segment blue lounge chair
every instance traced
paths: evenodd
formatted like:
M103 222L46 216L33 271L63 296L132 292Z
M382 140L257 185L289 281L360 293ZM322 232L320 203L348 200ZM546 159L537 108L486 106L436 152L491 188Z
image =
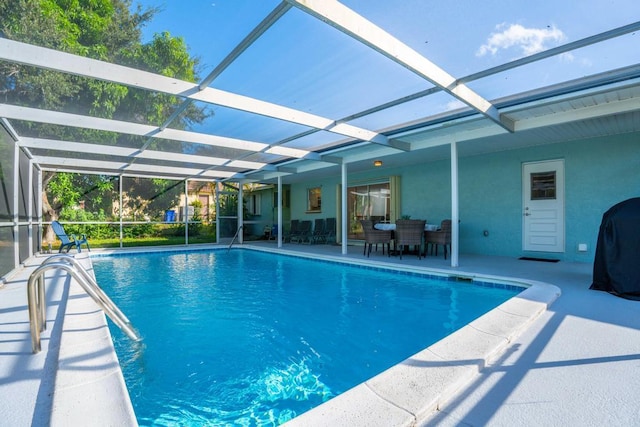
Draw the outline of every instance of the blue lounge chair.
M85 234L78 236L73 234L67 235L62 225L57 221L52 221L51 226L56 235L61 241L59 252L61 253L65 247L67 253L75 246L80 254L81 250L81 245L84 244L86 245L88 250L91 251Z
M269 234L268 235L267 240L277 240L278 238L278 226L277 224L273 224L270 228Z

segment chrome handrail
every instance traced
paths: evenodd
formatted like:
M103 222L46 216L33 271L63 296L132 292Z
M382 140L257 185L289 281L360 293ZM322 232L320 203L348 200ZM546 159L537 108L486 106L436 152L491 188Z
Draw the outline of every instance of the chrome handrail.
M67 262L76 268L80 274L82 274L84 278L95 290L104 305L108 305L115 314L127 323L131 323L129 319L125 315L107 295L100 287L95 279L73 255L62 253L49 256L41 265L46 265L58 260Z
M64 258L56 254L51 262L49 258L30 275L27 286L29 318L33 353L37 353L41 350L40 333L46 329L45 310L44 274L47 270L62 269L71 275L83 288L87 293L121 330L134 341L141 341L141 337L126 317L90 276L84 267L75 260L69 261L71 257L64 254Z
M229 246L228 247L228 251L230 250L233 244L237 238L239 234L239 232L243 229L243 225L240 225L237 230Z

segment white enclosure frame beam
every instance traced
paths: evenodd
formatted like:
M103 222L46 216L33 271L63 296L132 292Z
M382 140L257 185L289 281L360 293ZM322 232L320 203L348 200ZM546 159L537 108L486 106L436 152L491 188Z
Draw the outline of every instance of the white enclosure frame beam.
M124 162L102 161L72 158L58 157L48 157L34 156L34 160L43 168L53 170L65 169L67 171L78 172L84 170L99 169L108 170L115 174L124 172L146 174L164 174L168 176L175 176L185 179L185 177L198 177L215 179L230 178L241 175L234 172L212 170L203 172L202 170L189 168L152 165L136 163L130 165Z
M140 136L146 136L171 140L181 142L186 142L258 152L269 148L268 144L232 138L168 128L160 131L154 126L108 119L98 118L68 113L17 106L6 104L0 104L0 117L11 119L32 121L57 125L121 133Z
M439 67L399 40L355 12L335 0L286 0L293 5L325 22L366 45L432 83L485 116L509 132L513 132L513 124L511 120L501 115L495 106Z
M215 201L216 235L216 244L220 244L220 200L219 183L217 180L215 183Z
M453 141L450 145L451 157L451 227L452 233L451 252L450 257L451 267L458 267L459 263L459 196L458 165L458 159L457 142Z
M123 204L124 200L123 195L123 177L121 173L119 176L119 244L120 248L123 248L123 236L124 238L123 231Z
M388 144L385 136L369 130L337 122L333 119L323 117L275 104L221 90L208 87L202 88L197 84L136 69L37 46L2 38L0 38L0 59L33 66L87 77L181 97L240 110L339 134L362 140Z
M38 242L37 246L40 251L44 250L42 237L43 235L43 217L42 213L43 209L43 200L42 202L43 190L42 183L43 177L43 171L39 168L37 168L37 197L36 201L37 217L37 221L39 233L37 241Z
M348 185L347 176L347 164L343 163L341 166L341 233L341 253L345 256L347 253L348 244L347 240L348 232L347 224L348 220L347 215L347 183Z
M244 195L243 188L243 183L238 180L238 193L237 216L237 221L238 239L239 243L243 245L244 225L244 220L243 216L244 212L244 204L243 199Z
M14 254L14 269L19 265L19 256L20 258L19 249L20 244L19 237L19 198L20 190L19 186L20 182L20 169L19 167L20 163L19 159L20 153L20 149L17 140L14 144L14 157L13 161L14 165L13 174L13 220Z
M277 200L277 247L280 248L282 247L284 230L283 229L282 201L283 196L282 189L282 177L278 175L277 180L277 191L278 195Z
M118 157L133 157L143 159L169 161L167 162L202 164L209 167L212 165L218 166L227 165L233 168L234 161L224 158L204 156L174 152L167 152L150 150L142 151L136 148L102 145L95 143L91 143L73 142L40 138L25 137L21 137L19 143L21 147L50 150L76 152ZM268 164L265 163L259 164L255 162L256 170ZM243 167L239 163L237 167Z

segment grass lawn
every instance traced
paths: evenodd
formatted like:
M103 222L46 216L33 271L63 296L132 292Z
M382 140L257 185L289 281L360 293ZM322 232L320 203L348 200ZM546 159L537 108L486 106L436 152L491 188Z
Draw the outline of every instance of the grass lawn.
M181 245L185 243L185 239L184 236L157 236L153 237L145 237L123 238L123 247L159 246L166 245ZM117 248L121 246L118 238L98 239L89 238L89 244L91 248ZM189 244L206 243L215 243L215 235L198 235L196 236L189 236ZM53 250L57 252L59 249L60 242L58 241L53 244Z

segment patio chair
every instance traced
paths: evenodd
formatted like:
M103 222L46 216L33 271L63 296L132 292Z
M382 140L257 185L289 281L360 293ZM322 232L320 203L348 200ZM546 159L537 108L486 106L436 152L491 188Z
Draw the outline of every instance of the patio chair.
M296 234L292 234L290 238L290 242L295 242L302 243L306 241L310 242L311 235L312 229L312 222L309 220L300 220L298 230Z
M447 248L451 249L451 219L446 219L441 222L440 229L436 231L425 231L425 256L430 246L432 255L435 247L435 256L439 255L438 254L438 245L442 245L444 252L444 259L447 260Z
M336 233L337 227L336 218L326 218L325 222L324 239L324 243L331 243L336 241Z
M384 249L387 244L387 253L390 257L390 243L392 238L392 234L391 230L380 230L374 229L373 225L373 221L369 220L360 220L365 236L365 242L363 255L367 255L369 258L373 243L376 245L376 252L378 243L382 244L382 251L384 256Z
M59 253L61 253L65 247L67 253L75 246L80 254L81 250L81 245L84 244L86 245L88 250L90 251L89 243L85 234L79 235L72 234L68 236L65 231L63 226L57 221L53 221L51 224L52 229L61 242Z
M277 224L273 224L269 229L268 235L267 236L267 240L277 240L278 236L278 226Z
M297 235L299 231L299 220L290 220L290 228L288 232L289 233L284 234L283 237L283 242L291 241L292 236Z
M326 222L324 218L316 218L314 222L314 229L310 237L309 243L325 243L325 232Z
M417 252L419 260L421 257L421 248L426 220L396 220L395 239L395 243L399 250L400 259L402 259L402 254L404 250L405 246L414 246Z

